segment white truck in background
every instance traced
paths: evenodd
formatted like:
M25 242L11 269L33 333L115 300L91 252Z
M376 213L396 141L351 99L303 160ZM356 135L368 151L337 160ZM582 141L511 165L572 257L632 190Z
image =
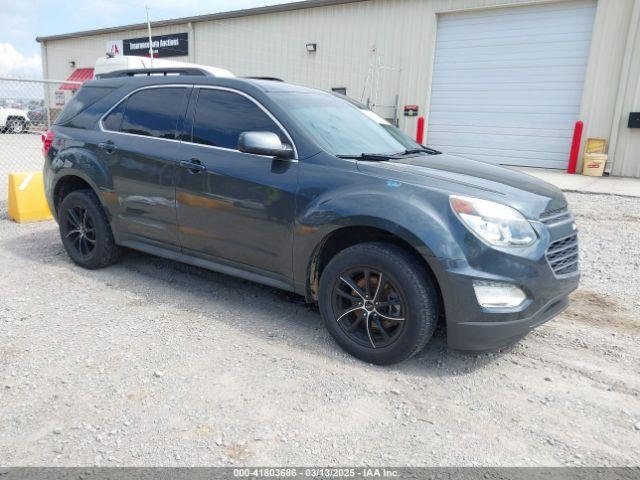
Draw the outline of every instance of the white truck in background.
M20 134L25 132L29 124L28 112L26 110L4 107L0 107L0 132L5 133Z

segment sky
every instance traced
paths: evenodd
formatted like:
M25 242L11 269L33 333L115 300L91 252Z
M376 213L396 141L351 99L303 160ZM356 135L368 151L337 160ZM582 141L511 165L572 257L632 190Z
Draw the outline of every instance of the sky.
M124 0L0 0L0 76L17 76L25 78L41 78L40 44L35 41L35 37L146 22L145 5L149 5L151 22L175 18L291 2L291 0Z

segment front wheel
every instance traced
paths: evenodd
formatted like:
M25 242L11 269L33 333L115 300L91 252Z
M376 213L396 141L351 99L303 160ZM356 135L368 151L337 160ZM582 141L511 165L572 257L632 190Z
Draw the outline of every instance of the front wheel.
M353 246L342 251L331 260L322 273L319 288L319 307L326 326L335 341L346 351L357 358L371 363L384 365L396 363L409 358L423 348L432 336L437 325L438 311L438 296L431 277L415 257L397 245L382 243L367 243Z
M25 132L26 128L26 124L25 120L21 119L18 119L14 118L9 121L7 125L7 130L9 133L16 134L21 134Z

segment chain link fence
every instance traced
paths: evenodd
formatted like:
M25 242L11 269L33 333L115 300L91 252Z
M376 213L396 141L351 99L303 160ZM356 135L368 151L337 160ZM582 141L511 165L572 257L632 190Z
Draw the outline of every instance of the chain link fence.
M77 82L48 80L36 80L0 77L0 201L6 200L8 191L8 173L41 171L43 166L42 143L41 135L46 132L59 114L64 106L80 87L81 83Z

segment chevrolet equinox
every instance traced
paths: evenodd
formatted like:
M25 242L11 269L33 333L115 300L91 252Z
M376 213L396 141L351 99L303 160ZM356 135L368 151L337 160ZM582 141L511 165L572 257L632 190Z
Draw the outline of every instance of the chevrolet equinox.
M488 350L511 344L565 309L579 279L577 231L561 190L515 170L441 153L416 143L394 126L380 122L350 102L325 92L272 80L216 77L204 71L186 69L179 71L112 72L85 84L43 137L45 190L49 205L59 225L61 240L72 261L84 268L97 269L115 263L122 246L291 291L317 303L328 332L343 349L362 360L382 365L406 360L426 345L440 321L445 327L449 347L462 350Z

